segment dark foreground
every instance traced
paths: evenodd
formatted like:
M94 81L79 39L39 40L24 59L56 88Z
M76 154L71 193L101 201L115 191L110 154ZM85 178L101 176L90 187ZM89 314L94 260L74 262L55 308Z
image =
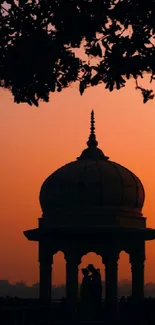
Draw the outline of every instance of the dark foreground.
M139 302L134 301L130 298L127 299L123 298L117 303L117 309L110 306L106 307L104 302L95 314L91 306L88 306L87 310L83 310L77 303L76 312L73 313L73 309L68 307L65 300L57 301L52 301L52 309L51 307L47 309L40 305L38 300L32 299L26 299L12 298L6 297L8 298L0 298L0 324L3 325L55 325L62 324L66 325L71 324L114 324L122 325L137 324L147 324L155 324L155 298L146 298Z

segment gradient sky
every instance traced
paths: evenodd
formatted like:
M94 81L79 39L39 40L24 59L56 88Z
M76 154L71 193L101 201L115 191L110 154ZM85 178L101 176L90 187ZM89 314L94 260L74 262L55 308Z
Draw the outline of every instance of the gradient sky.
M0 173L0 279L7 279L11 282L24 281L29 285L38 281L38 258L37 243L30 242L23 236L23 230L30 229L37 226L38 219L41 215L41 211L38 198L41 185L45 178L55 170L61 166L76 159L85 147L89 132L90 111L94 108L96 123L96 134L99 146L110 159L123 165L130 169L140 178L144 185L146 193L146 199L143 212L147 219L147 227L155 227L155 206L154 202L155 192L155 101L150 101L144 105L140 93L135 90L133 81L129 81L126 88L111 93L102 85L89 89L81 96L75 86L53 95L49 103L41 103L39 108L29 106L25 104L14 104L11 92L0 90L1 105L0 110L0 148L1 152ZM155 282L155 240L146 244L146 254L147 260L145 270L145 280ZM65 265L62 252L54 257L53 280L55 284L65 283ZM122 253L119 261L120 266L119 279L130 279L130 266L128 262L128 256ZM101 267L101 258L92 253L82 259L83 266L92 261L96 266Z

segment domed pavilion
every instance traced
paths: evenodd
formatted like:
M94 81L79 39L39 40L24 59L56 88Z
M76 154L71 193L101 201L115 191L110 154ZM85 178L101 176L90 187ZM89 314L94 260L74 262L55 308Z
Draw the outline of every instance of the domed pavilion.
M92 110L91 117L91 126L90 135L87 143L87 147L75 161L71 162L60 168L50 175L44 182L41 188L40 195L40 202L43 214L39 221L38 229L24 231L24 234L28 240L34 241L38 241L39 245L40 281L40 298L46 305L51 302L52 269L53 255L59 251L63 251L66 261L66 298L69 303L76 303L78 299L78 267L81 262L81 257L89 252L94 252L100 255L105 266L105 295L106 301L117 302L117 288L118 262L120 251L128 252L130 260L132 275L132 296L140 300L144 295L144 272L145 250L145 241L155 239L155 230L146 227L146 219L142 213L145 196L143 185L137 176L129 170L117 163L110 160L98 147L98 143L96 140L94 122L94 113Z

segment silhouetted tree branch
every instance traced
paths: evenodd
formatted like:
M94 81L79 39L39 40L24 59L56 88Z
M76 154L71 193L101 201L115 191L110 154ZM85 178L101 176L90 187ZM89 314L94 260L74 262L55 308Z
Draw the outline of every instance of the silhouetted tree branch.
M145 1L139 0L7 0L5 1L1 0L0 9L0 86L11 90L16 103L24 102L38 106L40 98L48 103L50 92L60 91L75 81L79 82L79 90L82 95L88 86L95 86L101 83L105 83L105 88L110 90L119 89L125 86L127 80L131 78L135 79L137 89L141 91L144 103L155 97L152 89L146 89L138 85L138 78L143 78L144 74L150 74L150 82L155 79L155 44L154 40L155 36L155 0L149 0ZM81 47L87 55L88 61L86 62L75 54L75 49ZM92 58L96 58L96 64L92 63Z

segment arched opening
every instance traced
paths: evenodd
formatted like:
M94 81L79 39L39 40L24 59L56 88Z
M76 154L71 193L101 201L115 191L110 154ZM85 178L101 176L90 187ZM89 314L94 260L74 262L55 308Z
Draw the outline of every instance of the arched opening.
M129 255L124 251L122 251L119 256L118 265L118 298L131 296L132 286L131 264L129 262Z
M85 255L84 254L81 260L81 264L79 266L78 280L79 284L79 290L80 288L83 277L82 270L82 268L87 268L87 266L92 263L95 268L100 270L101 277L102 283L102 297L106 296L105 295L105 268L103 263L102 262L102 257L99 255L93 252L90 252Z
M58 251L53 257L52 277L52 299L54 300L58 300L64 297L66 297L66 261L64 255L65 254L61 251Z

